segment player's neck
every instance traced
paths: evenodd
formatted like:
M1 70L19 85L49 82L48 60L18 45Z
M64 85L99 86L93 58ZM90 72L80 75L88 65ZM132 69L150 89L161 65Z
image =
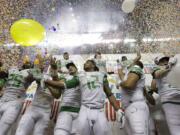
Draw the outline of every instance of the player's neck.
M69 75L74 76L77 74L76 72L74 73L69 74Z
M86 70L86 72L94 72L94 70L93 69L90 69Z

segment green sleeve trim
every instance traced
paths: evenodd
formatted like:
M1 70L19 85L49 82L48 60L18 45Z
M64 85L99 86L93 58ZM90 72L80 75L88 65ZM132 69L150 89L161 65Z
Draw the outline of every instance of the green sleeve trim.
M29 70L29 71L33 76L36 80L41 80L43 76L40 69L36 68L32 69Z
M161 69L158 67L154 67L153 70L153 72L155 72Z
M0 87L3 87L4 86L6 81L4 80L6 79L0 79Z
M65 81L66 88L68 89L77 87L79 84L79 78L76 76L75 76L70 80Z
M137 74L141 79L142 73L143 75L143 70L138 66L134 66L130 69L130 73L134 73Z
M56 63L58 68L61 68L61 61L59 59Z
M60 75L59 78L61 80L66 80L64 75Z
M152 75L154 79L154 75L156 71L161 70L159 67L154 67L153 70Z
M104 84L108 84L109 83L107 77L107 75L105 75L103 81Z

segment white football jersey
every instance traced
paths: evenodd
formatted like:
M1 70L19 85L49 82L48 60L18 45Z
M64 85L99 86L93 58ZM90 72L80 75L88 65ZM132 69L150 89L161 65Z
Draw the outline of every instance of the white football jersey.
M160 96L161 102L165 102L169 101L180 102L180 88L175 87L169 84L167 80L167 76L166 74L163 78L159 79L155 79L157 84L158 90ZM155 67L154 70L154 72L161 69L161 68L165 68L163 67Z
M138 101L145 100L144 94L143 93L143 89L145 85L145 76L142 69L138 66L137 67L136 65L132 67L126 72L124 80L126 80L128 76L129 73L135 73L139 75L140 76L140 80L138 80L137 84L134 90L123 89L122 87L122 104L124 108L125 106L125 108L132 102Z
M70 85L73 87L71 88L67 88L62 91L62 97L61 106L67 106L80 108L81 102L81 93L79 85L79 77L70 75L68 74L66 74L65 76L64 74L64 78L66 87L69 87L66 85ZM63 79L62 77L61 79Z
M54 98L51 94L48 88L46 87L45 87L43 78L42 78L40 86L38 87L34 96L34 98L32 102L32 105L44 108L50 109ZM44 74L46 75L43 75L43 77L47 78L48 74ZM50 75L49 78L51 79Z
M105 77L105 73L101 72L84 72L79 74L80 86L82 97L82 106L83 104L90 107L92 107L103 108L104 104L104 99L105 101L104 95L105 95L103 87L104 77Z
M9 72L7 81L4 88L4 93L2 98L0 99L3 100L10 101L10 100L23 99L25 98L25 93L26 91L24 85L25 81L25 77L29 76L28 75L27 71L29 70L24 70L20 71L17 69L18 70L13 69L12 68Z

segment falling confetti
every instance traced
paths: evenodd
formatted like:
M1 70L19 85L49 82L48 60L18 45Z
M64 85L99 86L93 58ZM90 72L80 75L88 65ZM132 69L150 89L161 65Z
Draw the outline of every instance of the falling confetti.
M38 21L42 24L48 29L51 28L50 32L55 33L54 37L62 34L57 33L62 31L67 28L62 27L63 20L73 31L67 32L71 33L82 34L90 31L94 31L98 25L97 20L102 16L104 16L104 21L100 20L102 24L105 22L109 21L109 27L108 31L100 31L102 39L106 40L111 39L118 39L120 42L99 43L95 43L92 47L92 44L84 44L77 47L71 48L71 52L76 53L94 53L97 49L103 53L134 53L137 46L139 46L141 52L147 53L151 52L152 53L165 52L180 53L180 4L179 0L142 0L138 2L135 8L132 13L127 14L123 12L121 8L122 6L123 0L30 0L1 0L0 5L0 17L1 15L0 24L0 45L6 44L13 43L9 33L10 26L14 23L13 22L22 18L29 18L34 19ZM46 44L50 45L48 52L58 53L59 55L64 50L57 47L51 47L54 45L51 41L47 40ZM128 39L134 39L136 42L124 42ZM106 25L100 25L99 27L107 28ZM7 50L1 46L0 46L0 50ZM67 24L74 20L73 25ZM78 32L77 30L73 27L78 26ZM73 19L67 20L71 17L75 17ZM96 14L90 14L94 12ZM50 35L52 33L47 33ZM94 24L91 22L95 22Z

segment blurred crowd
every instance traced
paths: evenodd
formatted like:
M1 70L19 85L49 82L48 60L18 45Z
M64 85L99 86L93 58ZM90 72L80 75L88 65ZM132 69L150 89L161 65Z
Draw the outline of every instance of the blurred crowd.
M2 47L1 45L0 50L0 59L3 64L4 62L4 68L6 68L6 69L12 66L18 66L19 63L18 62L20 61L21 57L21 48L16 46L10 47L4 46Z

